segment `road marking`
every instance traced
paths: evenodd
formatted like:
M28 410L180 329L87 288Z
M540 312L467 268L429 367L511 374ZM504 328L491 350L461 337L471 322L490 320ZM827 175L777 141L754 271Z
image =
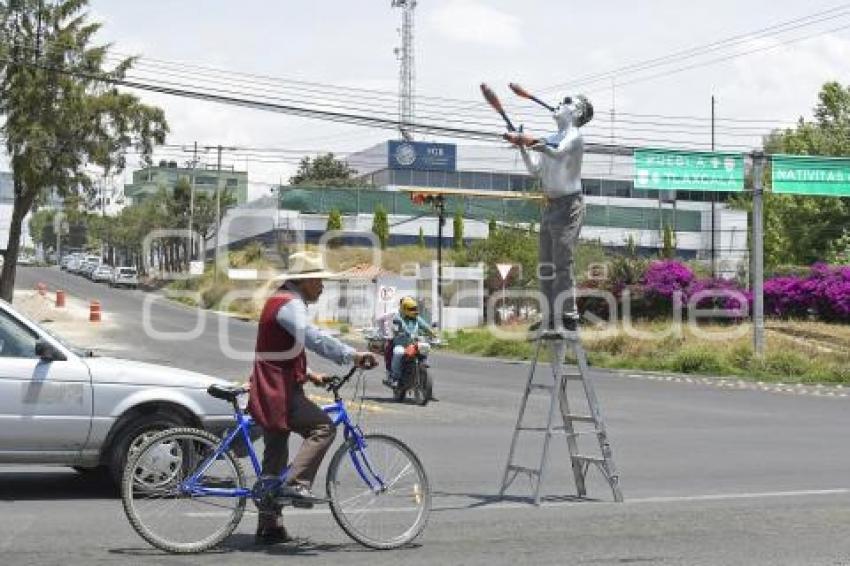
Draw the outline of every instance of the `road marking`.
M687 496L663 496L626 499L624 503L630 505L697 502L702 501L725 501L778 498L810 496L843 495L850 494L850 488L838 488L834 489L783 491L693 495ZM476 502L474 506L464 507L463 504L450 506L435 505L431 510L435 512L446 511L506 511L520 509L533 509L534 506L530 497L528 502L499 502L481 505ZM542 502L540 508L555 508L594 504L616 504L610 501L582 500L569 500L571 501ZM308 515L328 514L330 511L327 507L308 510L300 509L287 510L287 514ZM187 513L186 516L199 517L225 516L229 513L214 512ZM369 512L383 512L387 513L410 512L412 508L392 508L390 509L373 510ZM439 496L434 499L444 499ZM252 513L248 510L246 514Z
M787 384L782 382L772 383L760 381L732 380L720 378L700 378L658 374L615 373L614 375L635 379L666 382L705 385L721 389L730 389L744 391L758 391L772 393L820 397L845 398L849 396L840 385L830 386L819 384L808 385L800 383L794 384Z

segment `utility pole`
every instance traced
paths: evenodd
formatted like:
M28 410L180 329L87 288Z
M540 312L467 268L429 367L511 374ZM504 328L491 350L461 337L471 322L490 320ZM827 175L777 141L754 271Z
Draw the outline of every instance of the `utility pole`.
M446 222L445 211L445 201L443 195L436 195L435 204L438 214L438 226L437 275L437 306L439 323L438 327L441 331L445 328L443 316L443 282L442 259L443 237L443 228Z
M716 241L716 207L717 193L712 190L711 197L711 250L712 272L712 278L717 278L717 264ZM715 98L712 94L711 101L711 152L715 151Z
M194 201L196 177L195 172L197 165L198 145L196 140L194 144L191 172L190 193L190 202L188 227L189 233L189 261L191 262L194 257L194 244L193 225Z
M764 301L763 283L764 279L763 247L764 241L763 208L763 195L762 178L765 156L762 151L758 150L752 152L753 168L753 233L752 237L753 269L753 342L755 355L760 358L764 355L765 338Z
M217 281L218 277L218 249L220 245L220 238L219 234L221 226L221 198L222 158L222 152L226 150L230 152L239 148L234 147L225 147L220 144L215 146L203 146L204 151L217 150L217 162L216 171L217 173L215 193L216 199L215 222L214 259L213 266L214 280ZM199 245L205 245L205 242L199 242ZM195 151L197 151L197 144L195 144ZM192 184L194 186L194 180Z
M216 192L216 228L215 237L214 260L214 281L218 280L218 253L220 239L221 211L221 203L220 199L221 187L221 176L222 166L221 168L222 153L223 149L220 143L217 147L217 169Z

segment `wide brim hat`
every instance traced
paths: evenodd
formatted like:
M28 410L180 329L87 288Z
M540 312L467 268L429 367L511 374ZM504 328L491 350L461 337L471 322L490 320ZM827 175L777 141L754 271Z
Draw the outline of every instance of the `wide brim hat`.
M289 267L288 271L275 277L276 280L282 280L325 279L338 278L340 274L326 269L321 253L316 252L297 252L289 255Z

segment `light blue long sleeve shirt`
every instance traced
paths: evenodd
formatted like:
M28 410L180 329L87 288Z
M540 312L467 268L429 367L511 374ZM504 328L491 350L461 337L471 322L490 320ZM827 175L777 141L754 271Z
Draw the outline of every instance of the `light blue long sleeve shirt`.
M280 326L295 338L296 343L315 353L340 365L351 364L356 350L309 323L307 306L297 289L287 285L286 289L296 294L295 298L279 308L276 314L276 320Z

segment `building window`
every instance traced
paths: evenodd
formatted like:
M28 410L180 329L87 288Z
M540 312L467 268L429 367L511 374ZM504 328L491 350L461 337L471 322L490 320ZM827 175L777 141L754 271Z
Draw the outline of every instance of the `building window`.
M238 179L234 178L228 178L226 182L226 187L229 188L236 188L238 185Z

